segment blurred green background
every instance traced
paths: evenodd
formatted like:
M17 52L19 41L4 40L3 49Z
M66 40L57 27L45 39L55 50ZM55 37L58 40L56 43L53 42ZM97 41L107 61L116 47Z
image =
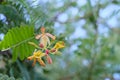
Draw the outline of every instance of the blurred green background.
M38 64L37 64L33 67L32 68L31 63L26 60L22 61L18 59L16 62L12 62L11 58L12 56L11 50L3 51L0 52L0 80L120 80L120 36L119 38L120 32L120 1L118 0L0 0L0 40L3 40L4 36L8 31L10 29L14 27L20 27L20 25L25 24L34 25L34 27L36 32L34 33L39 33L39 29L41 26L45 26L48 32L52 33L52 34L56 35L57 39L60 40L65 41L65 48L61 50L62 54L62 55L51 56L53 60L53 64L49 65L47 63L46 67L42 67Z

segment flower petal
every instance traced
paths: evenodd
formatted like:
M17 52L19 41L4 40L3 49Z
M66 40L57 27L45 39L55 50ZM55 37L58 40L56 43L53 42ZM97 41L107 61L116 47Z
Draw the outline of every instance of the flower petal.
M32 65L33 67L36 63L36 59L35 58Z
M33 54L34 58L40 58L46 55L44 54L46 53L42 53L41 50L37 50L39 51L34 52L34 56Z
M43 34L39 34L34 37L37 39L39 39L42 35Z
M56 37L49 33L46 33L46 35L54 40L56 39Z
M43 36L42 36L40 40L40 44L44 44L43 45L45 48L47 46L47 42L50 46L50 41L48 37L45 35Z
M37 60L41 66L45 66L45 64L43 60L39 58Z
M58 42L57 42L53 48L55 49L64 48L65 46L64 47L64 42L60 41Z

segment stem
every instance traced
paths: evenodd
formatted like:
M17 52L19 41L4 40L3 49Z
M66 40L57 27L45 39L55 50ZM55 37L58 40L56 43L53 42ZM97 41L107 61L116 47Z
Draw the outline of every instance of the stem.
M11 48L17 47L18 46L34 38L35 37L31 37L18 43L6 49L2 50L3 51L9 50Z
M89 70L87 80L93 80L93 77L92 77L95 64L97 53L97 49L96 51L97 46L97 42L98 32L98 28L96 24L93 26L97 27L95 29L96 32L94 40L93 40L95 43L93 47L94 53L92 54L94 54L92 58Z
M90 53L93 55L91 59L91 62L88 72L89 70L88 75L88 76L86 80L93 80L93 77L92 77L94 69L96 58L97 54L97 50L96 50L98 46L97 45L98 31L97 20L96 19L98 16L94 14L90 0L87 0L88 2L89 9L91 10L93 15L93 20L94 18L93 22L91 21L94 25L94 27L96 34L95 32L95 37L93 41L94 45L92 46L92 50L95 52ZM97 15L99 11L99 10L98 8Z

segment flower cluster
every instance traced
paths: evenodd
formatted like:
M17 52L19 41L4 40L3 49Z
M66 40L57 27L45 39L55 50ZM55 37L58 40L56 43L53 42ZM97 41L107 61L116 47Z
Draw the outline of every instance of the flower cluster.
M65 46L63 41L58 41L51 49L51 43L49 38L51 38L53 40L57 39L56 38L56 37L49 33L47 33L46 34L45 29L46 28L42 27L41 27L40 31L41 29L41 34L36 35L35 38L39 40L39 44L38 45L33 42L28 42L29 44L34 46L36 48L33 53L33 55L28 57L27 59L29 60L33 60L33 62L32 66L34 66L36 63L37 60L41 66L45 66L45 63L42 59L42 57L45 57L48 63L51 64L52 62L52 60L49 54L57 54L57 53L60 48L64 48Z

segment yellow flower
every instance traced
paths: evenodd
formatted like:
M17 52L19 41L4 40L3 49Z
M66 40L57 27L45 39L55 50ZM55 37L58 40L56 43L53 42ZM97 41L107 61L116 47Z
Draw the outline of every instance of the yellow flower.
M42 27L41 27L40 31L41 29L41 34L39 34L34 38L39 39L40 39L40 44L43 44L44 47L48 46L47 45L47 44L50 45L50 42L49 37L53 39L54 41L56 37L49 33L47 33L46 34L45 29L46 28Z
M60 42L57 42L53 48L52 47L51 52L55 52L53 54L59 50L60 48L64 48L65 46L63 41L58 41Z
M32 66L34 66L36 63L37 60L41 66L45 66L45 64L43 60L41 59L44 55L45 57L45 53L43 53L39 50L37 51L35 51L32 56L31 56L26 59L31 60L33 60L33 62Z
M60 42L57 42L53 48L57 50L60 48L64 48L65 46L63 41L58 41Z

